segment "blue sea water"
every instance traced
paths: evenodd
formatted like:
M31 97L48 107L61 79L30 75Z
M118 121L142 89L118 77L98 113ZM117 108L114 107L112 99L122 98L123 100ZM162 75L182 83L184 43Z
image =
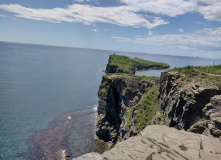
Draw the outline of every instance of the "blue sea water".
M39 137L46 135L52 139L60 133L59 137L65 136L67 137L61 140L64 148L67 149L72 156L77 156L88 151L93 150L90 146L91 141L86 139L92 139L93 135L89 134L89 130L93 130L95 115L94 109L98 102L97 92L103 74L102 70L104 70L109 56L114 51L60 47L0 42L0 159L8 160L19 159L39 159L32 155L36 151L29 149L35 145L31 143L33 136L39 140ZM115 52L117 54L123 54L133 57L137 57L153 61L164 62L169 63L171 67L182 67L188 65L213 65L214 59L209 59L199 58L158 55L137 53ZM59 124L61 117L64 117L73 122L69 124L69 134L60 131L52 134L46 129ZM140 71L135 74L139 75L160 76L161 70L152 70L148 71ZM214 64L220 64L221 60L216 60ZM50 146L50 141L43 143ZM63 126L69 122L64 120ZM57 130L52 127L54 131ZM68 142L63 142L65 140Z

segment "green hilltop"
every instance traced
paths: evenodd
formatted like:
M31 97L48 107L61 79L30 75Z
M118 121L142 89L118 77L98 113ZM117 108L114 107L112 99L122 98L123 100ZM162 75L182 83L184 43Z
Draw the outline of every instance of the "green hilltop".
M169 65L165 63L155 62L150 61L141 59L136 57L135 58L131 58L127 56L119 55L110 55L109 57L109 61L106 68L106 73L120 73L135 74L135 71L140 70L157 69L162 69L171 67Z

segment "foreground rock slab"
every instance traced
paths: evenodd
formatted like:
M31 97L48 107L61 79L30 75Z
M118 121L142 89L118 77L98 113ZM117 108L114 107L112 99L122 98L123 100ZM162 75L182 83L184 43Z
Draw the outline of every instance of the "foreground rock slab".
M105 152L101 155L93 153L91 155L89 154L81 156L76 160L87 160L92 159L101 160L99 159L108 160L159 160L163 159L170 160L200 160L221 160L221 141L217 138L210 137L203 135L193 133L175 129L176 128L171 128L164 126L152 125L154 126L147 126L138 136L132 137L126 140L116 144L116 146L110 150Z

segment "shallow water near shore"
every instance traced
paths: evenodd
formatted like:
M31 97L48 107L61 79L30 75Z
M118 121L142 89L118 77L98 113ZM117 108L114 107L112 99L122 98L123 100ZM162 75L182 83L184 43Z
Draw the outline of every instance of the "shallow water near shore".
M15 159L21 160L26 159L46 159L52 157L49 159L60 159L64 158L64 154L68 154L72 157L76 157L95 149L94 142L94 125L96 118L96 107L98 102L97 93L104 72L103 71L108 61L108 55L113 53L113 51L107 51L87 49L34 45L12 43L0 42L0 138L0 159L10 160ZM123 54L133 57L137 57L153 61L164 62L169 63L172 67L182 67L188 65L212 65L214 60L210 59L158 55L115 52L117 54ZM160 76L160 70L149 71L140 71L135 74L139 75ZM221 60L216 60L216 64L220 64Z
M90 152L95 150L95 137L93 137L94 133L95 124L96 116L96 112L92 108L91 110L76 112L71 112L65 113L56 117L53 121L48 124L48 128L43 130L38 131L31 135L27 141L26 141L29 147L27 153L23 153L26 159L48 159L59 160L64 159L68 156L69 157L77 157L85 153Z

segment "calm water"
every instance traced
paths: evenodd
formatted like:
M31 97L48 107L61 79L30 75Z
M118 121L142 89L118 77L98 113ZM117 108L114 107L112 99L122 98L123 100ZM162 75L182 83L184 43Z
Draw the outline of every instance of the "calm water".
M54 152L61 155L65 149L71 156L75 157L93 150L92 144L94 123L96 114L94 110L98 102L97 93L104 69L108 59L108 55L114 52L108 51L85 49L32 45L11 43L0 42L0 159L39 159L44 157L42 153L48 151L46 156L56 156L48 153ZM172 68L189 65L212 65L214 60L209 59L169 56L115 52L118 54L124 54L154 61L165 62L170 64ZM148 75L159 76L161 71L156 70L152 71L139 71L136 75ZM216 60L215 64L220 64L221 60ZM62 148L61 153L56 151ZM38 147L43 148L41 151Z

